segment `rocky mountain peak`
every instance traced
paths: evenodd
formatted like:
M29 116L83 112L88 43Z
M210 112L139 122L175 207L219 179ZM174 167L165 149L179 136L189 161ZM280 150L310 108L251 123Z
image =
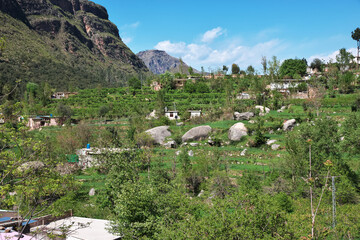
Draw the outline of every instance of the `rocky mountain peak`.
M164 51L162 50L145 50L147 51L142 51L137 54L137 55L154 74L161 74L166 72L167 71L175 73L176 72L183 72L181 73L187 74L189 66L185 63L181 62L179 58L176 58L171 56ZM196 69L195 72L199 72ZM180 70L181 67L181 71Z

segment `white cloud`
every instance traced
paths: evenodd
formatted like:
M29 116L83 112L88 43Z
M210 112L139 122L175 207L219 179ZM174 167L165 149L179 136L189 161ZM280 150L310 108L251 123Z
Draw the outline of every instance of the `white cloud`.
M155 49L162 50L163 50L170 54L183 54L187 51L186 50L187 47L185 42L172 43L168 40L160 42L155 46Z
M217 27L217 28L212 29L204 33L202 37L201 41L206 43L209 42L213 41L216 38L220 36L224 33L223 29L221 27Z
M314 55L308 58L308 62L309 64L316 58L318 58L326 63L330 61L335 62L336 62L336 55L340 54L339 53L339 50L337 50L329 54L320 54ZM357 54L357 49L355 48L349 48L351 49L346 49L347 51L352 53L353 56L356 56Z
M126 24L120 27L122 29L135 29L139 27L140 23L140 21L138 21L133 23L127 24Z
M272 56L285 49L287 47L280 40L276 39L250 46L240 45L238 40L234 39L230 44L222 44L222 47L214 48L205 43L199 44L193 43L187 44L184 42L172 43L168 41L159 42L155 47L157 49L166 51L167 53L176 57L180 57L188 64L198 69L202 66L207 67L216 68L223 65L229 66L233 63L239 64L242 69L246 68L249 65L256 67L260 66L262 56Z
M122 40L126 45L132 42L133 39L130 37L123 37Z

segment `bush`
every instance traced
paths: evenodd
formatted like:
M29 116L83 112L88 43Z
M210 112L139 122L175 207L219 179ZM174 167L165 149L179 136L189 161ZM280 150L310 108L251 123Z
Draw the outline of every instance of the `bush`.
M293 212L294 211L294 207L292 201L290 197L284 193L277 193L279 194L275 195L275 200L277 204L280 209L285 211L289 213Z

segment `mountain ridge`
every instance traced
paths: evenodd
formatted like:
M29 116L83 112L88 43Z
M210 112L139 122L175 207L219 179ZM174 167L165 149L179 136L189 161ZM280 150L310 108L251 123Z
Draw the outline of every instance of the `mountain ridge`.
M98 85L107 86L123 86L127 84L127 79L133 76L145 75L150 74L145 64L122 42L117 26L110 21L106 8L87 0L0 0L0 20L3 24L0 28L0 36L6 39L6 47L0 59L0 88L7 84L13 84L17 79L22 79L26 82L33 82L40 83L44 81L48 82L58 90L65 90L71 86L81 88L94 87Z
M188 74L189 72L189 66L185 63L180 61L180 59L172 56L162 50L152 49L154 50L150 50L140 51L140 52L136 54L145 64L149 69L149 70L155 74L162 74L166 72L167 71L174 73L181 72L179 73ZM199 73L199 71L195 69L192 70L196 73Z

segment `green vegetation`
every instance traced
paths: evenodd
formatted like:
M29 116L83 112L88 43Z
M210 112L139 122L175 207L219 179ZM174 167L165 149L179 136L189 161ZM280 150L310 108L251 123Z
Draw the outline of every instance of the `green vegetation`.
M5 83L2 89L0 111L5 122L0 127L0 208L18 207L21 216L30 218L43 214L59 215L71 208L76 216L111 219L111 231L126 239L360 239L360 163L360 145L358 140L360 124L359 80L348 52L341 50L336 63L327 64L328 71L296 86L290 86L286 94L266 87L281 77L301 78L306 72L306 60L288 59L281 65L275 56L269 61L262 59L264 76L258 76L251 65L242 73L236 64L231 69L235 76L226 75L229 69L225 65L216 76L191 78L180 89L175 80L175 76L168 72L150 79L161 84L162 89L156 92L151 89L149 79L132 76L124 87L109 88L100 86L79 90L77 94L66 99L51 99L51 95L57 87L50 82L36 82L30 73L25 82L14 87ZM57 116L58 125L29 131L26 125L29 115L51 115ZM185 144L181 138L189 129L208 124L212 129L209 136ZM163 140L170 145L160 145L145 131L158 126L168 126L172 136ZM246 128L244 136L233 142L228 130L237 122L242 122ZM80 158L78 163L75 154L89 143L94 151L90 156L89 165ZM180 119L172 122L164 116L165 107L169 109L176 108L180 113ZM255 116L248 120L234 120L235 112L253 112ZM191 118L188 110L202 110L203 116ZM322 63L315 61L313 66L323 71ZM284 129L290 119L296 122L288 129ZM100 74L95 67L85 72ZM49 61L60 61L50 54ZM146 116L155 109L153 119ZM41 56L46 56L48 48L44 48ZM35 44L35 39L29 38L29 44ZM110 69L106 74L110 77L114 69ZM336 204L336 223L333 213ZM93 188L96 194L88 194ZM68 76L60 71L59 76ZM265 107L260 112L259 104ZM22 122L16 119L23 115Z

